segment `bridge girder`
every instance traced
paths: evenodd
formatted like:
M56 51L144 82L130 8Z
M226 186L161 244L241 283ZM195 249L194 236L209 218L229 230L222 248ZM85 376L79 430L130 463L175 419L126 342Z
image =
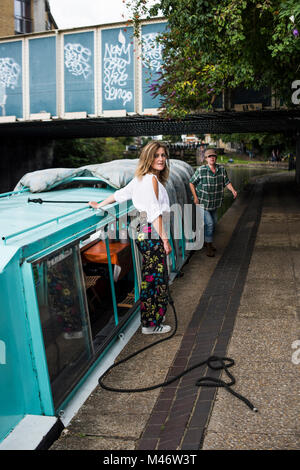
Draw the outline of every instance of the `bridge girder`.
M168 135L222 133L275 133L282 132L295 133L300 132L300 109L293 110L265 110L245 112L225 111L196 114L190 115L183 120L165 119L157 116L134 115L123 117L106 117L66 120L61 119L45 121L25 121L0 124L0 137L14 137L31 138L35 137L51 139L71 138L106 137Z

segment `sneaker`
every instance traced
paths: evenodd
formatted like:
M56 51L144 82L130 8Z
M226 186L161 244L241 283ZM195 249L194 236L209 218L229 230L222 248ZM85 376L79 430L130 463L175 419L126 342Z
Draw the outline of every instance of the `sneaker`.
M170 330L171 332L171 327L168 325L158 325L160 326L150 327L142 327L142 333L145 334L157 334L168 333Z

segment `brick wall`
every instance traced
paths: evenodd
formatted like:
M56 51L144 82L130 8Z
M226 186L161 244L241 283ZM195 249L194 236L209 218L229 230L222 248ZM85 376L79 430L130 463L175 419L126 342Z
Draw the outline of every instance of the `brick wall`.
M14 35L15 30L14 29L14 0L0 0L0 37L5 36Z

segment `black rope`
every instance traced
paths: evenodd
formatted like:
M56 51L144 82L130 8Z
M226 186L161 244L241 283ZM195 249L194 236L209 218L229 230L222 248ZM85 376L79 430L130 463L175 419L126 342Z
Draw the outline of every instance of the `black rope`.
M213 370L224 370L226 374L231 380L229 383L219 379L207 376L198 379L195 384L196 386L217 387L223 387L230 393L242 401L252 410L256 412L258 411L250 401L246 398L232 389L231 386L236 383L234 376L227 370L235 364L233 358L215 356L211 356L207 359L185 370L180 374L164 382L149 387L130 389L119 389L108 386L103 383L103 380L112 369L154 346L170 339L176 334L178 324L176 311L173 300L170 293L168 279L165 280L168 287L168 295L169 303L172 307L174 313L175 327L171 335L153 343L133 353L109 367L102 376L98 380L99 385L104 389L108 391L124 393L132 393L148 391L168 385L179 379L196 368L206 365ZM44 200L40 198L32 199L28 198L28 202L37 203L87 203L87 201L64 201ZM105 215L109 214L109 212L101 208ZM212 365L215 363L220 365Z
M46 200L39 198L32 199L28 198L28 203L39 203L37 204L50 203L63 204L67 203L74 204L87 204L90 202L81 200L80 201L66 200L65 201L59 200ZM115 218L115 214L111 214L110 212L106 210L101 207L98 208L102 211L104 216L111 215Z
M234 359L227 357L211 356L207 359L192 366L176 376L164 382L147 387L127 389L115 388L104 384L103 381L110 371L121 364L136 356L142 352L156 345L172 338L175 334L177 330L177 316L174 303L168 288L169 303L172 307L174 313L175 323L175 327L173 333L167 337L153 343L133 353L121 360L111 365L99 379L98 382L101 387L107 391L123 393L132 393L148 391L168 385L179 379L191 371L206 364L211 370L224 370L226 374L230 379L230 382L226 382L220 379L207 376L198 379L195 384L196 386L215 387L222 387L230 393L245 403L252 411L257 412L258 410L248 399L231 388L236 382L235 377L227 370L234 365Z
M39 198L32 199L28 198L28 203L36 203L40 204L47 203L59 203L66 204L64 203L88 204L88 201L84 201L80 200L81 201L67 200L62 201L58 200L46 200Z

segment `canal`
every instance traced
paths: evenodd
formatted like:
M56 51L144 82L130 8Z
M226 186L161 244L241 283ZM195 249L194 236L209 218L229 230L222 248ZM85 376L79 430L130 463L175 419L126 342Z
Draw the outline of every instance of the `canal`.
M245 186L250 182L251 178L257 176L261 176L266 174L279 172L285 170L273 168L255 167L240 166L230 167L226 164L226 169L230 180L233 186L238 192L238 193L242 191ZM228 209L234 201L232 195L230 191L225 189L224 194L224 202L218 213L219 220L222 216Z

